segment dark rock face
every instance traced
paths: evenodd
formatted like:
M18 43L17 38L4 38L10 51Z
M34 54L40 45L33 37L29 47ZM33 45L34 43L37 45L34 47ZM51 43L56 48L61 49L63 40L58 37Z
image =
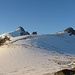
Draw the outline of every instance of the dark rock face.
M27 32L20 32L21 37L23 35L30 35L30 33L26 31Z
M31 34L33 34L33 35L38 33L33 31Z
M71 36L72 34L75 35L75 30L71 27L68 28L63 31L69 32L67 33L70 33Z
M9 38L6 36L3 38L0 37L0 46L4 44L7 40L10 41L10 38Z
M21 36L24 35L29 35L30 33L26 31L25 31L23 27L19 26L17 29L17 30L21 30L20 34Z
M71 69L73 70L74 71L75 71L75 67Z
M74 69L70 70L69 69L65 69L60 71L59 71L54 74L55 75L75 75L75 70Z
M20 27L16 28L22 31L25 32L25 31L23 27L19 26Z

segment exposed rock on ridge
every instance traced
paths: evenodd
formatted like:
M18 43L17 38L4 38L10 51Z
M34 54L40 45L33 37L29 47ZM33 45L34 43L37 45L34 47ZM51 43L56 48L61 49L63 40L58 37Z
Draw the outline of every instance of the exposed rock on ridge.
M75 30L71 27L68 28L63 31L69 32L67 33L70 33L71 36L72 34L75 35Z

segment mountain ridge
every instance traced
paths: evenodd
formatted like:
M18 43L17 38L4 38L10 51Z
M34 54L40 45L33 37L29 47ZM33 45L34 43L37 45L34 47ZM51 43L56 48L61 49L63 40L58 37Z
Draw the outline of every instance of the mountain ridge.
M75 35L71 35L70 37L69 33L65 32L62 31L61 33L51 34L38 35L38 34L36 35L32 34L24 35L20 35L20 33L13 31L14 38L11 34L11 37L8 37L8 34L12 33L12 32L6 33L1 35L2 38L0 38L0 40L3 39L4 40L5 38L5 42L0 46L0 74L5 75L14 75L12 74L17 75L46 75L50 74L49 75L53 74L54 75L54 73L60 70L65 69L70 69L75 67L75 48L74 43L75 45ZM15 30L20 32L19 30ZM26 32L25 30L24 32Z
M68 28L55 34L49 34L37 35L39 34L35 35L33 33L33 35L26 31L25 31L23 27L19 26L16 30L16 31L11 32L2 34L3 35L0 35L1 38L4 38L6 43L9 42L10 42L10 43L15 41L17 44L17 41L19 41L23 39L25 41L21 43L27 43L36 47L45 49L50 50L61 52L66 53L64 52L68 53L66 52L70 53L75 54L75 49L74 51L75 47L74 45L75 43L75 35L71 34L73 29L74 28ZM67 31L71 31L71 33L69 32Z

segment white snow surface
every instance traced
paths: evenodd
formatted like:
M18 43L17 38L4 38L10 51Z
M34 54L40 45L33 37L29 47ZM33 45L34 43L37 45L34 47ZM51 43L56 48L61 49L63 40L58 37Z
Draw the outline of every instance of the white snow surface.
M37 35L31 35L17 36L16 32L13 32L13 37L11 32L10 36L11 34L11 41L7 41L4 45L0 47L0 75L53 75L53 73L58 71L62 69L71 68L73 68L75 65L75 37L74 35L70 36L69 34L64 32L65 33L59 34L53 34ZM0 35L3 36L5 35ZM8 34L9 36L9 33Z

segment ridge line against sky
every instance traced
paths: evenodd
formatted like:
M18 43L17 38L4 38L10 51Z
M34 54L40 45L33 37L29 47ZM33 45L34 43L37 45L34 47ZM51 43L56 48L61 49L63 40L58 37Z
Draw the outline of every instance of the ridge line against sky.
M13 31L15 29L19 26L25 27L24 28L24 29L30 32L35 31L36 31L40 34L48 34L55 33L62 30L66 29L68 27L73 27L75 30L75 0L0 0L0 34L7 32Z

